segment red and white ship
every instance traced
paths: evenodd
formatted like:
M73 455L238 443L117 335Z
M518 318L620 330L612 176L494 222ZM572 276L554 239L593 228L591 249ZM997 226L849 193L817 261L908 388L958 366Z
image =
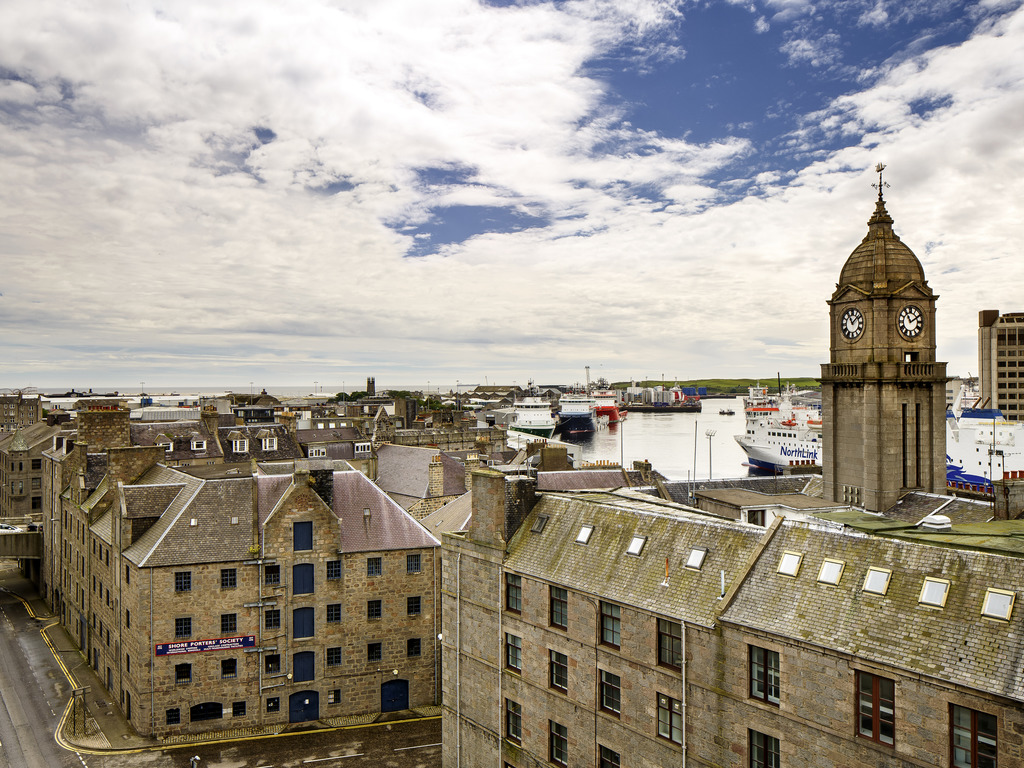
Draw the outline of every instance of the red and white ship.
M614 424L624 420L628 413L628 411L624 409L619 410L616 393L612 390L602 390L596 392L592 395L597 404L595 414L598 417L606 417L608 424Z

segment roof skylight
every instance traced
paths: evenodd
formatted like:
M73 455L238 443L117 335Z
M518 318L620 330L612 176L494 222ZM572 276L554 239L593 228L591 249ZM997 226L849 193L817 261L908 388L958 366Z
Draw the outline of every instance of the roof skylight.
M982 609L982 615L986 617L1009 621L1015 600L1015 593L1004 590L989 588L986 593Z
M926 577L919 597L919 603L939 607L943 607L947 599L950 582L948 580L930 577Z
M548 520L549 519L547 515L538 515L533 524L531 528L531 532L537 533L541 533L544 529Z
M880 595L885 595L887 591L891 577L892 570L874 567L869 567L862 587L863 591Z
M802 553L785 551L778 567L778 573L785 575L794 577L798 574L803 557Z
M820 568L818 576L818 582L836 585L840 581L845 565L843 561L831 559L825 559Z
M699 570L702 566L708 551L707 548L701 547L694 547L690 552L684 567L690 569Z
M587 544L595 527L591 525L583 525L580 530L575 540L576 543Z
M642 536L634 536L627 550L627 554L637 556L640 554L646 541L646 537Z

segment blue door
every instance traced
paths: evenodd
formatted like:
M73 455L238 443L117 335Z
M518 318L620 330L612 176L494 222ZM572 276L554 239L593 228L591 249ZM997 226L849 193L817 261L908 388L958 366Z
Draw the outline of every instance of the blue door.
M294 654L293 661L293 682L313 681L315 676L315 656L314 652L308 651Z
M289 698L289 722L293 723L319 720L319 697L317 691L304 691L292 694Z
M388 712L404 710L409 708L409 691L408 680L403 680L391 680L382 684L381 689L381 712Z

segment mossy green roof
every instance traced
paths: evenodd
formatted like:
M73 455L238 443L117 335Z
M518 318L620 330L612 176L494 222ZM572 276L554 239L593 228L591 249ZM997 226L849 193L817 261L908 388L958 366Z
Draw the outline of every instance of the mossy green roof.
M779 636L803 641L868 660L1024 701L1021 671L1024 664L1024 632L1020 631L1024 608L1018 599L1008 623L980 616L987 588L1019 592L1024 580L1024 558L945 547L921 546L918 541L879 537L824 524L786 521L769 543L727 609L722 613L721 620ZM950 585L944 608L921 605L918 600L926 576L949 579ZM883 596L862 591L869 566L892 570L888 592ZM838 586L818 583L819 570L825 557L842 560L846 565ZM785 551L802 552L803 558L797 577L783 576L776 571Z
M721 603L721 571L726 571L726 589L739 577L766 530L755 525L704 515L670 503L648 503L629 496L610 493L577 493L573 494L544 494L507 546L506 569L555 584L571 585L573 589L684 621L711 626ZM683 567L692 549L706 546L708 553L700 571ZM626 554L633 536L647 537L639 557ZM595 526L587 545L575 543L582 525ZM541 533L532 530L538 516L549 517Z

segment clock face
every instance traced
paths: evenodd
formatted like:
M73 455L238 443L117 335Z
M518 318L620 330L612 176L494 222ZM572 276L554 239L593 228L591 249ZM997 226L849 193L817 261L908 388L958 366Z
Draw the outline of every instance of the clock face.
M850 308L843 313L840 324L843 336L850 340L856 340L861 334L864 327L864 318L862 313L857 308Z
M917 307L913 305L908 305L900 311L897 324L900 332L909 338L915 338L922 332L924 325L924 319L922 311Z

